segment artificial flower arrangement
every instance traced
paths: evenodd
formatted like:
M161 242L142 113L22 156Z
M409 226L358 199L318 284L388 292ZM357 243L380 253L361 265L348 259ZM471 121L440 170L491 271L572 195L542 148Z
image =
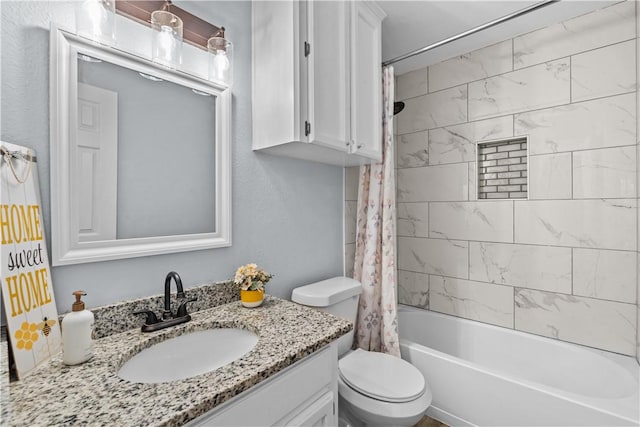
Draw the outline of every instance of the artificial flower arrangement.
M273 276L273 275L260 268L259 269L255 263L249 263L251 264L244 265L238 268L235 274L234 283L239 286L241 290L245 290L264 291L264 286Z
M245 307L251 308L260 306L262 304L264 297L264 290L265 284L274 276L262 269L259 269L255 263L248 264L238 268L235 274L234 281L235 284L240 287L240 298L241 304Z

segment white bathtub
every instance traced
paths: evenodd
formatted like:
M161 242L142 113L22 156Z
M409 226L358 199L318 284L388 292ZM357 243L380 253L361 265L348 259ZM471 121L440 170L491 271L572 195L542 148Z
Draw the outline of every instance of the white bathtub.
M402 357L418 368L423 374L433 393L433 402L427 414L450 425L505 426L595 426L638 425L640 400L638 381L639 367L635 359L586 347L459 318L400 305L399 326Z

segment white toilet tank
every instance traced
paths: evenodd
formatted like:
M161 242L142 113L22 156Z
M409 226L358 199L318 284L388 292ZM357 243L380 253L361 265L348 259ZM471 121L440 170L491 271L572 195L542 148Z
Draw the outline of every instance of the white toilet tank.
M357 314L359 297L362 291L362 287L359 281L346 277L336 277L325 280L300 287L294 289L291 298L293 302L318 309L346 319L351 321L355 324ZM352 331L338 339L338 350L340 356L346 353L352 346L354 332Z

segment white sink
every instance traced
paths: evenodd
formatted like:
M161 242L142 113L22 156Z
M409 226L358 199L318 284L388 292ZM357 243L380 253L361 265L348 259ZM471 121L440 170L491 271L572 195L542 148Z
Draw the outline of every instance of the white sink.
M129 381L141 383L160 383L189 378L198 375L214 370L238 359L250 351L257 343L258 337L255 333L241 329L210 329L185 334L159 343L141 351L125 363L118 372L119 377Z

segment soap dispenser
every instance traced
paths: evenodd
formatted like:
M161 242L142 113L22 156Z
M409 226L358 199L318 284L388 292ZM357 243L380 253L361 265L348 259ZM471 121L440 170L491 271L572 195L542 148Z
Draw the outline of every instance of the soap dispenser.
M64 316L61 324L63 347L63 363L67 365L76 365L84 362L90 359L93 355L93 343L92 339L94 324L94 317L93 313L85 309L85 303L80 299L87 294L83 291L76 291L72 293L77 300L72 304L72 311Z

